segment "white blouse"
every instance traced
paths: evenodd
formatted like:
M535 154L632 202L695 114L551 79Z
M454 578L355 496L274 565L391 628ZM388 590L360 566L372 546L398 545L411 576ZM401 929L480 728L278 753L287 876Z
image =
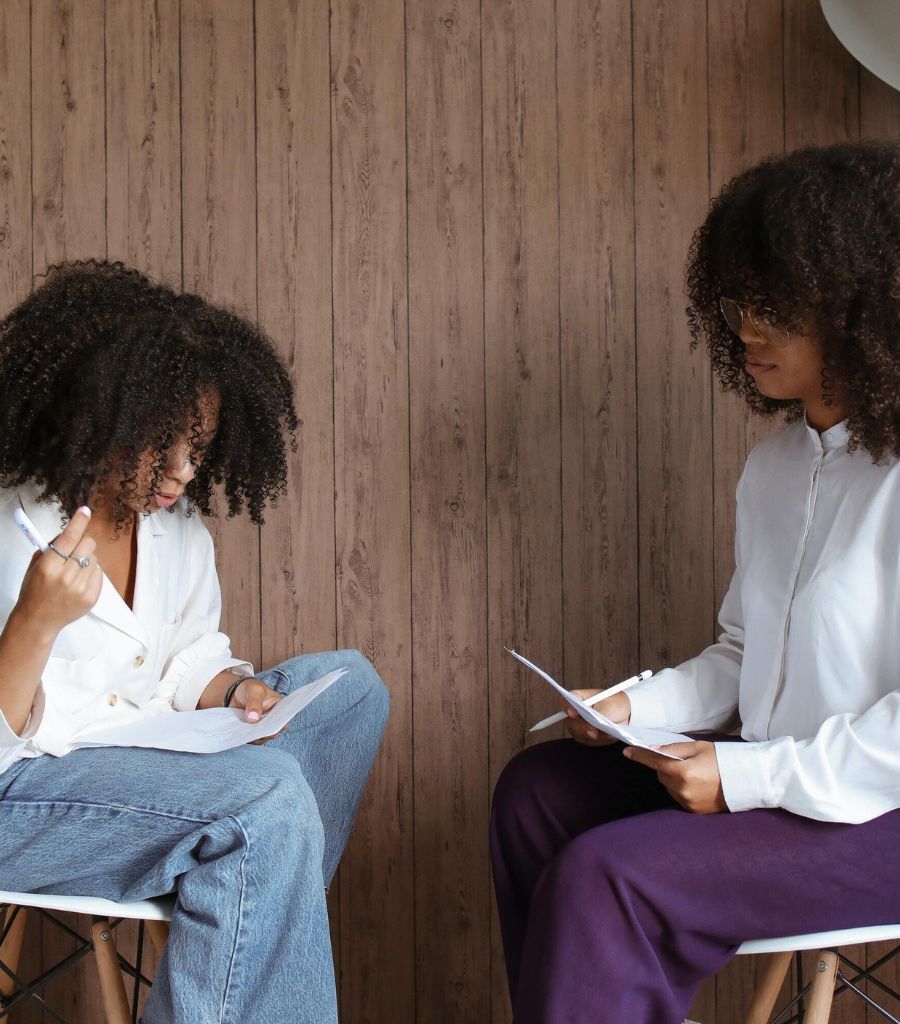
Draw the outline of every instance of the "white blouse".
M137 536L137 564L132 611L105 576L98 601L91 611L60 631L54 644L22 736L13 732L0 710L0 772L20 758L44 754L63 755L96 722L126 723L151 712L193 710L206 686L219 672L231 668L253 673L253 666L232 656L229 638L219 631L221 599L211 538L199 515L186 516L184 498L169 512L163 510L140 518ZM13 516L20 495L26 513L47 541L60 533L62 512L57 505L37 504L35 488L23 487L17 490L0 490L0 628L4 627L18 597L22 581L35 550L16 526Z
M720 640L677 668L664 670L631 691L634 724L662 726L678 730L726 730L739 717L744 742L715 744L726 804L732 811L780 807L803 816L827 821L862 822L900 807L900 462L891 456L877 466L863 448L849 455L847 427L841 423L820 435L800 419L767 437L750 454L737 490L736 571L720 611Z

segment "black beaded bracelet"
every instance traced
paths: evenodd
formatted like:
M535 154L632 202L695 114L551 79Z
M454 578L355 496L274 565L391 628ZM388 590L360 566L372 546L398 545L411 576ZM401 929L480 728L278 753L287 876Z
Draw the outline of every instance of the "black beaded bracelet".
M239 677L230 685L225 694L223 705L225 707L229 707L232 699L237 688L241 683L247 679L254 678L252 674L248 673Z

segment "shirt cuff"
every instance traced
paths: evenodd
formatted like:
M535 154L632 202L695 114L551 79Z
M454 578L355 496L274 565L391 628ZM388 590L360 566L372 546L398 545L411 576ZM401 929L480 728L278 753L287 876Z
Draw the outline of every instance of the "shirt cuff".
M40 682L37 687L29 716L22 730L21 734L17 734L9 725L2 711L0 711L0 748L17 748L22 746L37 733L43 718L45 703L45 694L43 686Z
M206 660L193 667L181 681L174 694L172 705L176 711L188 711L195 710L203 692L215 676L228 669L240 669L237 674L254 673L253 664L229 657L221 657Z
M659 678L663 673L658 673L654 678L632 687L627 693L631 706L630 725L641 727L653 727L660 728L668 726L665 704L660 693Z
M776 795L771 780L765 755L766 743L744 742L716 742L714 745L725 802L731 812L736 812L759 808L772 808L778 806Z

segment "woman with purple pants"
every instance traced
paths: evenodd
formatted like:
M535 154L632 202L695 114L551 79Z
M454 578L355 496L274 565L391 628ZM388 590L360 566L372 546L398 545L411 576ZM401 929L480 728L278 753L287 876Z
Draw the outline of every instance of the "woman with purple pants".
M755 412L788 420L751 452L737 490L736 572L721 608L719 640L697 656L595 706L614 721L700 734L695 740L666 747L679 761L652 751L615 745L568 710L571 739L540 744L517 755L503 771L493 798L491 853L515 1024L681 1024L701 982L725 965L743 940L900 921L900 480L900 145L862 144L806 150L756 166L725 186L695 238L688 261L689 322L696 342L705 339L722 386L742 395Z

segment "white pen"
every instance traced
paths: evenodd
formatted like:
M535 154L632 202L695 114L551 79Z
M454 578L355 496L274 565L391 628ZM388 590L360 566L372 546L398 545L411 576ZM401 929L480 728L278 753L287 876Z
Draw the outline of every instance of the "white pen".
M650 670L644 670L638 675L634 676L597 693L582 702L587 706L591 706L614 695L626 690L640 682L650 678L654 673ZM531 727L530 732L538 731L564 720L568 717L565 712L558 712L542 720Z
M43 552L47 551L49 546L22 508L16 508L14 511L14 518L21 531L33 546Z

